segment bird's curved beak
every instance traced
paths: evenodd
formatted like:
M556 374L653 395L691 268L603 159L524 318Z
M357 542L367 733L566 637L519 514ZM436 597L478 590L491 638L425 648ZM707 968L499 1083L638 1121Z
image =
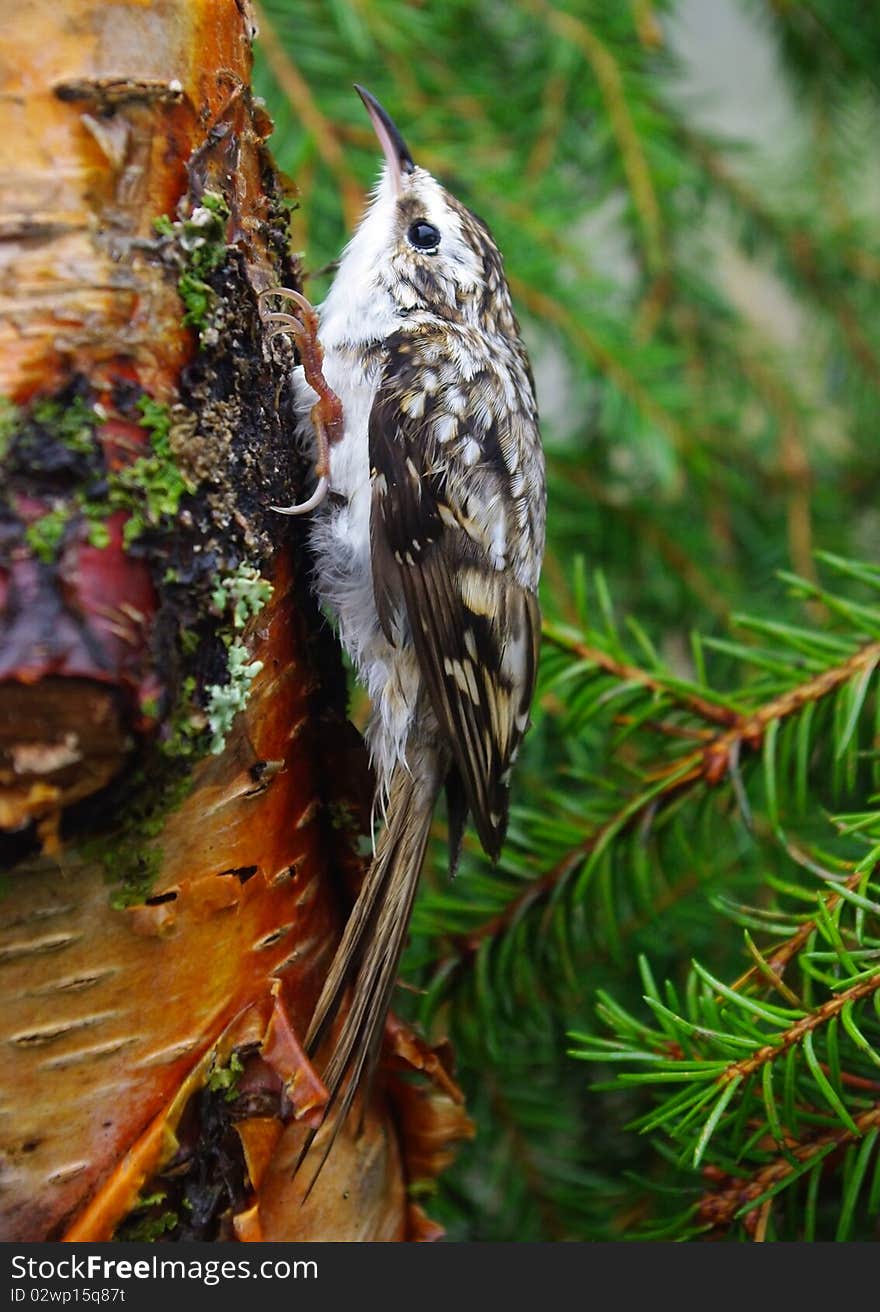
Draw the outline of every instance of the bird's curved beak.
M403 176L411 174L416 167L399 131L391 118L372 94L359 84L353 84L367 110L387 162L389 175L396 193L401 194Z

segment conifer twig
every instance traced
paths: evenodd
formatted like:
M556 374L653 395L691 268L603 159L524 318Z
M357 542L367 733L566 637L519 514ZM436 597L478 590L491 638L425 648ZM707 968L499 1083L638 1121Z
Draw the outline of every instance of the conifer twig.
M875 974L836 994L785 1030L776 1044L767 1044L746 1058L731 1062L717 1078L719 1088L753 1074L768 1062L773 1061L799 1042L809 1033L827 1023L841 1012L847 1003L861 1001L880 990L880 969Z
M817 926L817 918L811 916L801 924L795 933L774 949L765 964L775 977L780 979L789 963L798 955ZM842 894L836 890L831 890L824 895L825 907L830 914L842 900ZM757 965L752 967L736 980L731 987L737 991L753 979L759 969ZM864 878L863 872L854 872L843 881L843 886L848 889L854 889Z
M639 821L648 807L658 808L672 797L701 783L716 785L730 772L742 747L758 751L769 726L830 695L842 685L880 661L880 641L864 645L843 662L784 692L750 713L737 716L735 723L718 734L708 743L663 766L662 771L668 778L667 785L650 789L641 804L638 797L628 799L624 807L580 843L562 856L551 869L530 884L501 911L477 927L452 939L460 958L473 955L483 941L497 937L515 923L528 907L550 895L572 872L582 860L607 841L610 835L630 828ZM775 955L770 964L779 973Z
M783 1181L800 1167L814 1159L818 1159L853 1142L859 1141L880 1123L880 1101L872 1107L852 1117L859 1133L843 1127L829 1131L795 1147L788 1147L786 1155L781 1154L768 1164L761 1167L750 1179L725 1177L732 1181L726 1188L716 1191L707 1191L700 1200L697 1213L701 1221L711 1224L713 1228L728 1228L751 1200L759 1198L769 1189ZM710 1179L718 1174L716 1169L704 1172Z
M596 665L626 682L636 683L649 688L656 692L670 697L683 708L690 710L704 720L729 727L736 724L740 717L731 709L711 702L695 694L687 692L678 687L667 686L661 674L653 674L624 662L619 661L606 652L568 637L548 620L542 626L542 637L561 650Z

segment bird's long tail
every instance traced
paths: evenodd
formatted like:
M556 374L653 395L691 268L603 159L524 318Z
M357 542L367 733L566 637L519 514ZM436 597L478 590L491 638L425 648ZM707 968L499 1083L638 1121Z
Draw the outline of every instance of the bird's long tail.
M433 810L443 780L434 752L416 751L406 765L397 765L390 784L386 824L320 994L305 1042L306 1050L312 1057L332 1024L347 987L351 986L351 1002L322 1077L329 1095L324 1117L333 1116L332 1127L309 1189L318 1177L360 1085L368 1084L376 1065L430 829ZM299 1158L300 1165L309 1149L315 1132L310 1132Z

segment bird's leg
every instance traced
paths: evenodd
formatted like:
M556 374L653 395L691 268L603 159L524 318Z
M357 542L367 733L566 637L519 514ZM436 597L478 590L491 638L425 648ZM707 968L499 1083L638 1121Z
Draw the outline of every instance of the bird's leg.
M323 353L318 336L318 319L315 310L302 294L292 289L280 287L263 290L257 297L263 322L271 325L268 335L269 339L277 335L290 335L294 340L306 380L319 397L310 413L317 444L317 457L315 471L318 481L314 493L305 502L286 507L274 506L270 508L281 514L296 515L308 513L321 504L329 488L329 464L330 444L341 439L343 432L343 415L341 401L328 384L323 373ZM300 317L284 312L264 312L265 301L273 295L293 301L300 311Z

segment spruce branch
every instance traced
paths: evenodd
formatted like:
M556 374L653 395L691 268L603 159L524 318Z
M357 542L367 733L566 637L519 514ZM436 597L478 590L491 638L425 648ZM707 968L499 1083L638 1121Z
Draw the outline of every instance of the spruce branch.
M650 807L652 822L663 805L702 784L713 786L737 776L741 748L756 754L762 747L767 730L831 695L843 685L874 669L880 659L880 641L865 644L846 659L788 690L750 712L735 713L731 724L702 746L645 771L652 783L645 789L628 799L610 818L576 846L566 851L553 867L527 886L501 911L473 929L450 940L455 957L472 957L484 942L498 939L520 920L525 911L549 899L585 859L605 850L610 840L641 821ZM614 669L614 659L600 652L601 661L586 656L623 679L660 691L659 677L626 665L626 676ZM706 719L710 702L696 712ZM684 695L684 704L694 710L689 692ZM565 649L577 656L570 643ZM555 638L561 636L550 626Z
M880 969L876 973L840 992L794 1023L780 1035L775 1043L766 1045L748 1057L730 1063L718 1077L718 1086L724 1086L754 1074L766 1063L775 1061L793 1046L802 1042L805 1036L838 1016L849 1003L859 1002L870 997L880 989Z
M601 649L577 640L564 632L550 621L544 621L542 628L542 638L559 649L599 667L622 681L639 684L656 692L669 696L675 704L705 720L731 728L738 724L741 718L737 713L728 707L716 704L681 687L680 683L665 679L662 674L652 673L617 659Z
M763 964L772 976L774 987L779 988L785 971L791 961L799 955L812 935L817 929L817 918L813 916L805 919L794 934L776 947L763 960ZM832 889L823 895L827 912L834 912L843 901L842 893ZM744 973L732 986L735 989L743 988L755 978L756 973L761 973L761 965L756 965ZM855 889L864 879L864 872L856 871L845 878L844 886L849 889Z
M697 1214L700 1221L715 1230L728 1228L738 1219L742 1219L747 1228L756 1224L756 1212L785 1187L832 1154L853 1143L863 1140L880 1126L880 1101L870 1108L856 1115L854 1119L854 1129L843 1127L817 1134L806 1142L786 1147L786 1151L755 1171L752 1176L731 1176L713 1167L704 1168L706 1179L716 1179L722 1187L706 1191L699 1200Z

